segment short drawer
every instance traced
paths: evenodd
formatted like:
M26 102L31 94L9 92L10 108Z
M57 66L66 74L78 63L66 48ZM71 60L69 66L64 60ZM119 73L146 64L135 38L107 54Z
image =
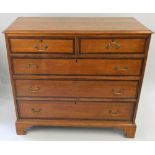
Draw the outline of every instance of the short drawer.
M145 46L145 39L81 39L80 44L80 49L81 53L113 53L140 53L144 52Z
M142 60L138 59L131 60L125 59L77 59L79 60L71 59L13 59L13 62L14 74L43 74L62 75L140 75L142 63Z
M134 103L119 103L115 102L111 103L103 102L78 102L58 101L18 101L19 113L20 117L23 118L36 118L55 119L89 119L112 120L132 120L134 108Z
M11 47L11 51L14 52L30 52L41 53L49 52L56 53L73 53L74 49L74 40L72 39L11 39L10 41Z
M83 81L63 80L15 80L15 83L17 96L22 97L26 96L35 97L39 96L40 97L87 97L91 97L120 98L136 98L137 92L137 84L139 84L135 81Z

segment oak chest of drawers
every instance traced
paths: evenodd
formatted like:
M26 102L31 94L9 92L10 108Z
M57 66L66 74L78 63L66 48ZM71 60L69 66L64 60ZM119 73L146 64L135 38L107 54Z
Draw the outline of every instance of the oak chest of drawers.
M18 18L5 32L6 41L10 72L12 86L17 117L16 126L17 134L25 134L25 129L34 126L62 126L85 127L107 127L118 128L124 131L127 137L134 137L136 128L135 120L145 67L151 34L151 31L145 27L133 18L30 18Z

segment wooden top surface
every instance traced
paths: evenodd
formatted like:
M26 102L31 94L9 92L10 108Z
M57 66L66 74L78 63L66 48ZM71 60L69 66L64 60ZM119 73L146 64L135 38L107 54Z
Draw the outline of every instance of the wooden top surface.
M143 33L147 34L148 33L152 33L149 29L144 26L134 18L114 17L98 17L94 18L78 17L18 17L15 22L8 27L4 32L7 33L58 33L64 33L69 34L73 33L77 34L84 33L135 33Z

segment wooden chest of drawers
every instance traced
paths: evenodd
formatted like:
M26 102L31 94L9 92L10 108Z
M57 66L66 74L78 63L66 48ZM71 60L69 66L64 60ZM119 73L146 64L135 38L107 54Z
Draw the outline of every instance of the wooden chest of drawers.
M118 128L124 131L127 137L134 137L136 128L135 120L145 67L151 34L151 31L132 18L18 18L5 32L6 41L12 86L17 117L16 126L17 134L25 134L25 129L34 126L55 126L100 127L107 127Z

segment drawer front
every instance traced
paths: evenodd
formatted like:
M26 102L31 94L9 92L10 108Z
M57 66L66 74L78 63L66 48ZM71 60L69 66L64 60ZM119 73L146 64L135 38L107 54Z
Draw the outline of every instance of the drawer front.
M123 120L132 120L133 113L134 107L134 103L118 103L94 102L77 102L57 101L18 101L19 113L20 117L23 118L37 118L56 119L94 119Z
M114 53L140 53L144 52L145 46L145 39L81 39L81 47L80 49L81 53L109 53L107 52Z
M87 81L59 80L15 80L15 83L17 96L21 97L28 96L33 97L37 96L42 97L102 97L109 98L107 97L114 98L136 98L137 94L137 82L133 81Z
M45 53L43 52L61 53L73 53L74 49L74 43L73 39L43 39L12 39L10 40L11 46L11 51L14 52L33 52L37 53L41 52Z
M139 75L141 71L142 61L143 60L125 60L119 59L121 60L111 59L77 59L79 60L71 59L13 59L14 73L17 74L44 74L63 75Z

